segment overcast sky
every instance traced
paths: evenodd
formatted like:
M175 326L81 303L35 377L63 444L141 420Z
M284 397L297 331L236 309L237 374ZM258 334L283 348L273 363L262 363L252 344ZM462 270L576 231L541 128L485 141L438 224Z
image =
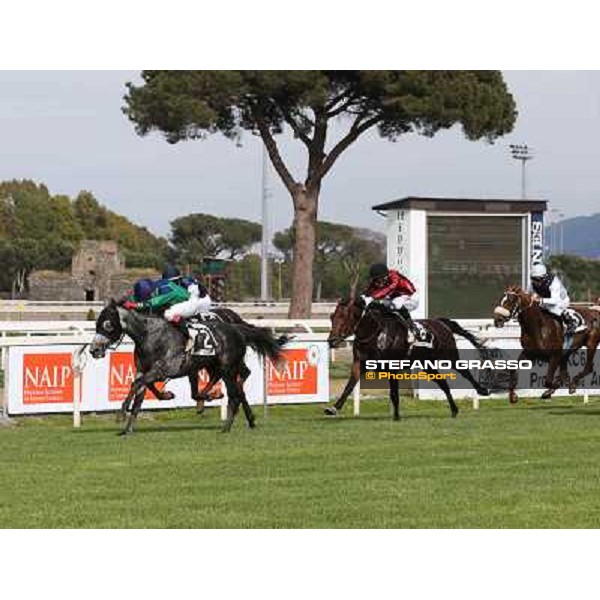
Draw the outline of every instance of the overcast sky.
M0 180L28 178L45 183L53 194L62 193L74 196L81 190L90 190L106 206L159 234L167 235L170 220L195 211L260 220L262 146L257 138L245 133L240 147L218 135L205 140L168 145L158 133L141 139L121 111L125 82L137 79L139 71L0 71ZM597 147L600 136L600 71L523 71L504 73L510 89L516 99L520 117L513 133L492 144L466 141L458 128L429 139L411 135L391 144L373 133L362 138L343 155L323 184L319 218L382 230L382 219L370 210L372 205L409 195L480 197L520 197L520 166L509 156L509 143L526 143L535 149L535 159L528 164L529 197L547 199L568 216L600 212L600 166ZM271 227L275 230L291 225L291 200L271 170ZM304 161L303 148L287 135L279 137L283 153L300 175Z

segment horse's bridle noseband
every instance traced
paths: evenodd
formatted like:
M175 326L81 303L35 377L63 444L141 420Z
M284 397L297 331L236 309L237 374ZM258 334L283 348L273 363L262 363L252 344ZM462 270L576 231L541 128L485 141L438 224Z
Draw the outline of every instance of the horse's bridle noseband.
M521 297L519 293L515 291L505 291L504 296L516 296L519 300L513 305L507 317L506 315L505 317L507 321L516 318L518 314L524 311L529 309L535 304L531 300L529 305L524 307L521 304ZM500 306L495 308L502 308L506 310L500 303ZM496 314L500 314L497 311Z

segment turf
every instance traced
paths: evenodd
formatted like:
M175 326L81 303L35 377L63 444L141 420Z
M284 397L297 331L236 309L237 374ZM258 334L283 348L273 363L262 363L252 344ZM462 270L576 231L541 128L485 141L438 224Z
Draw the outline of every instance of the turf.
M353 419L350 405L342 418L323 418L322 406L272 407L266 420L258 408L259 428L250 432L239 418L231 435L220 435L217 409L201 417L184 410L155 413L140 420L137 432L126 440L115 435L119 427L109 416L87 416L81 430L72 430L68 416L21 418L16 427L0 429L0 528L69 527L245 528L249 527L340 528L413 528L600 527L600 398L585 406L576 398L525 402L513 407L501 401L485 401L478 412L463 403L458 419L449 419L447 407L440 402L403 402L403 422L391 422L386 402L374 400L362 402L363 416Z

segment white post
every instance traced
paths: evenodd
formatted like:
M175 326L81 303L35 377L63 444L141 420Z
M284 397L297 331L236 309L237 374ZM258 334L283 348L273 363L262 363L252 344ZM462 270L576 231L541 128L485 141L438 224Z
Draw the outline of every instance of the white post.
M262 376L263 384L263 415L266 420L268 412L268 385L267 364L268 359L265 355L262 362L263 378Z
M479 397L480 396L476 395L473 398L473 408L474 410L478 410L480 406Z
M354 416L360 416L360 380L358 380L354 388L353 393L353 412Z
M587 391L585 391L583 397L583 402L584 404L588 404L589 402L589 395Z
M81 415L82 387L83 373L87 359L86 350L88 344L83 344L73 353L72 360L72 367L74 391L73 404L73 427L78 429L81 425Z
M78 429L81 425L81 403L82 383L82 379L81 372L77 369L73 368L74 382L74 388L73 411L73 427Z
M223 394L223 397L221 401L220 408L220 415L221 421L225 421L227 418L228 403L228 399L227 394Z
M8 420L8 400L9 396L8 387L8 355L9 349L2 346L1 362L1 366L3 373L3 388L2 405L0 408L0 420Z

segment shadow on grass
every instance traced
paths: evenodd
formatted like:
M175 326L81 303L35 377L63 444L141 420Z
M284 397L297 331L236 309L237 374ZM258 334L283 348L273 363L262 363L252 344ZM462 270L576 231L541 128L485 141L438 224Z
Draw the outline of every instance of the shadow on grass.
M600 416L600 407L592 407L588 408L581 406L571 406L567 407L552 407L556 410L550 410L549 413L556 416L575 415Z
M222 428L220 424L208 423L166 423L163 425L156 425L146 426L142 425L139 427L135 428L133 435L148 433L166 433L180 431L218 431ZM117 435L123 430L123 426L116 425L110 428L107 427L103 428L85 429L85 424L82 428L73 430L73 434L80 435L107 434L112 434Z
M322 420L330 421L333 422L358 423L362 421L393 421L391 414L374 414L362 415L355 417L350 413L345 415L341 414L337 416L329 416L323 415ZM401 417L399 422L421 419L432 419L436 420L441 419L451 419L450 415L426 414L420 413L416 414L411 412L405 413L401 412Z

